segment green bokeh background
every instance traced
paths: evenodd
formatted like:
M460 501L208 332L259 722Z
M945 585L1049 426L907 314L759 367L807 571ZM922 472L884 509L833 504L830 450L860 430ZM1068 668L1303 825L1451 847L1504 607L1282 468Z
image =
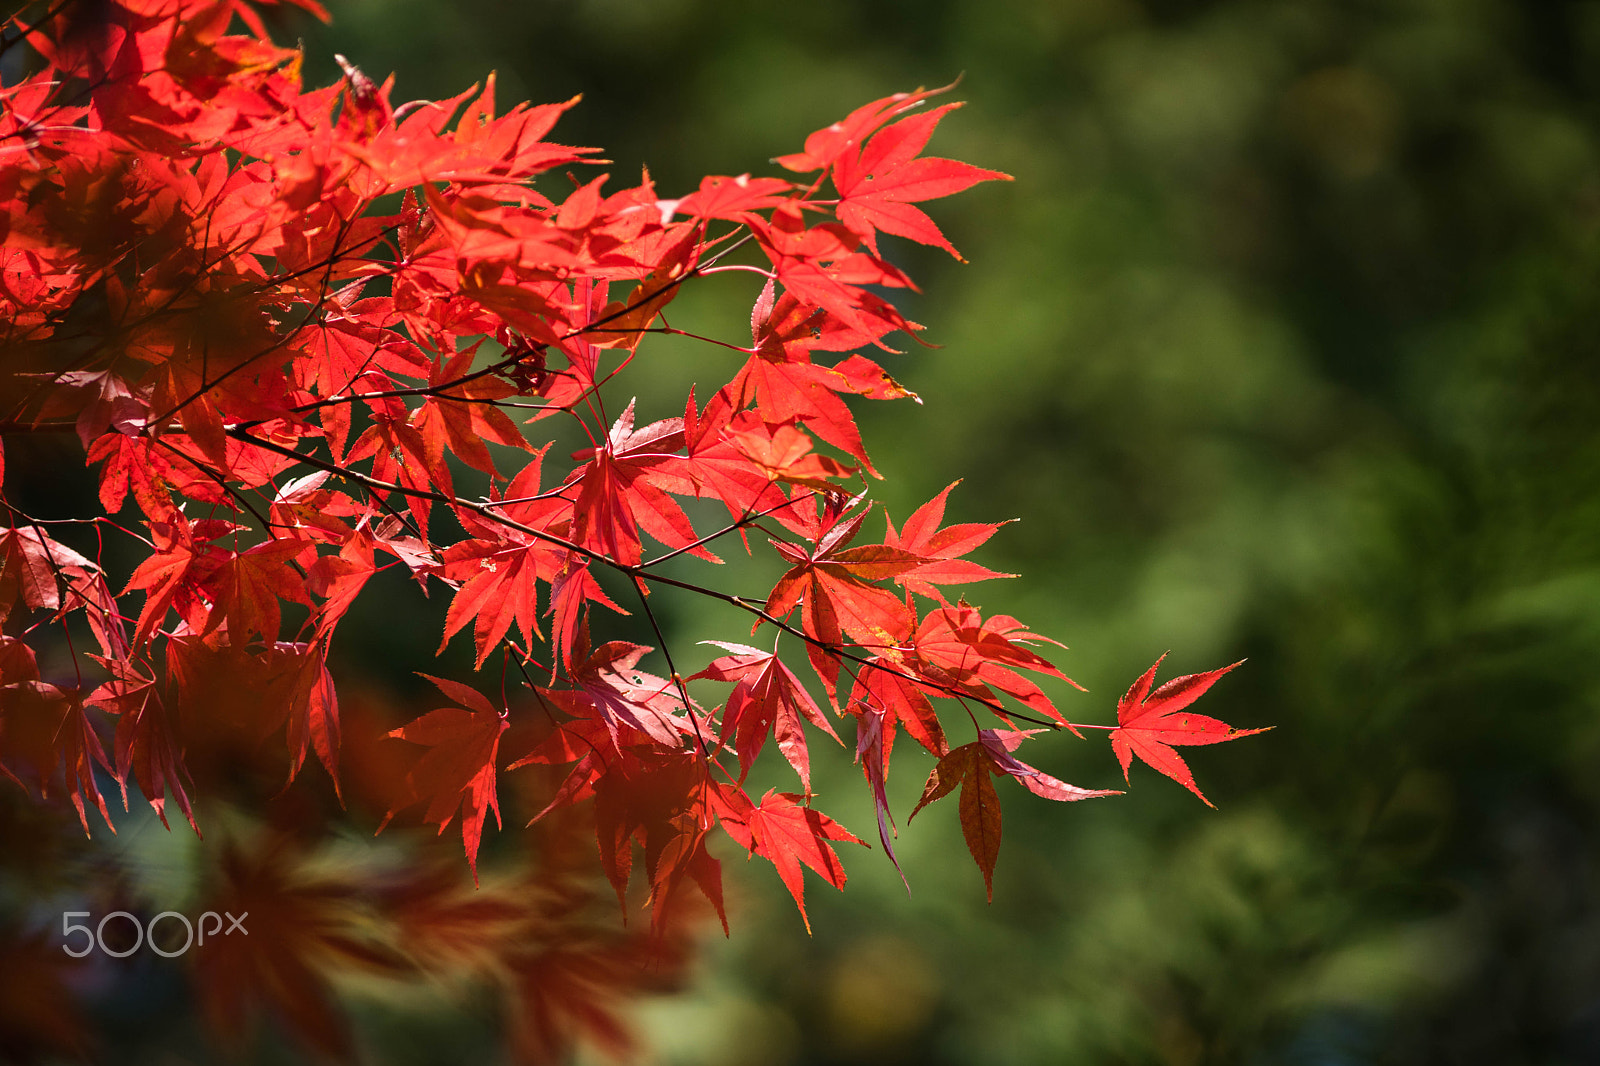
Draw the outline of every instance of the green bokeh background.
M898 842L911 896L879 853L848 853L846 893L810 883L811 938L768 868L733 862L733 936L708 938L691 987L638 1012L654 1061L666 1063L1585 1063L1600 1060L1600 445L1596 339L1600 334L1600 3L1428 0L1364 3L1275 0L937 0L787 4L645 0L542 2L364 0L335 4L332 27L303 25L310 82L332 80L336 50L373 75L399 71L396 99L445 96L498 69L501 100L585 98L557 129L564 141L604 146L624 183L646 162L665 196L687 193L702 173L774 172L764 161L869 98L961 77L966 108L946 120L931 150L1016 175L935 207L969 265L897 241L889 255L923 284L906 308L939 347L892 358L890 370L923 398L859 412L895 517L959 477L951 514L963 520L1021 517L981 552L986 565L1027 576L973 589L973 601L1070 643L1060 662L1091 694L1060 694L1076 719L1109 722L1117 693L1165 649L1174 674L1250 658L1207 697L1212 714L1275 732L1191 757L1216 812L1149 770L1135 769L1130 796L1062 808L1010 789L994 902L987 906L951 809L931 808ZM689 380L716 386L733 368L704 346L646 346L632 389L649 418L671 415ZM847 752L830 752L817 772L825 808L870 838L871 808ZM1102 738L1038 743L1043 768L1090 787L1119 776ZM752 293L734 285L677 309L688 323L736 338ZM732 620L669 607L675 641L734 635ZM908 750L889 784L896 813L909 811L927 766Z
M635 1012L652 1062L677 1064L1097 1064L1596 1063L1600 1055L1600 381L1600 4L1591 1L959 0L777 4L712 0L344 0L328 28L284 13L278 28L305 41L308 84L337 78L336 51L374 76L397 71L396 100L449 97L496 68L501 101L585 98L556 129L560 140L603 146L624 185L647 163L664 196L685 194L704 173L777 172L766 161L869 98L964 77L931 151L1014 174L932 208L969 263L891 239L888 255L923 285L904 305L934 345L886 361L925 402L857 406L890 512L898 519L957 477L953 519L1017 518L980 552L982 563L1026 577L972 588L970 599L1072 645L1057 660L1090 694L1053 690L1075 720L1111 722L1120 690L1167 649L1166 677L1249 658L1206 697L1210 714L1276 731L1190 757L1215 812L1152 771L1135 767L1130 795L1063 808L1010 788L992 906L962 842L952 803L926 811L897 843L912 896L880 853L851 848L844 894L809 881L810 937L771 869L727 850L733 936L707 935L689 987ZM677 414L690 381L714 389L735 370L729 356L698 344L647 343L625 389L648 419ZM825 810L870 839L872 807L849 753L817 744L816 787ZM737 276L675 303L675 323L739 340L755 287ZM1112 787L1120 776L1102 735L1036 742L1041 767L1083 786ZM696 669L710 656L692 641L740 636L739 621L662 595L673 644ZM438 633L432 621L351 638L391 662L426 663ZM906 748L889 784L898 817L913 806L929 761Z

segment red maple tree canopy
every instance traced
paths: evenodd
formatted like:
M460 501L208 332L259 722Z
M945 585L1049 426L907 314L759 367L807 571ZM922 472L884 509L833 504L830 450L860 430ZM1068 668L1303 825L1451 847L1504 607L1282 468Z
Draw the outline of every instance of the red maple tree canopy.
M938 760L919 807L960 788L959 819L987 883L1001 842L999 777L1049 800L1112 795L1059 782L1012 754L1050 728L1078 731L1035 679L1066 680L1024 624L949 596L1002 575L969 558L999 526L944 523L948 487L897 528L868 496L875 474L851 404L911 396L873 357L919 329L885 295L913 284L888 258L898 238L957 252L920 205L1008 175L922 153L955 104L924 106L936 90L897 94L865 105L778 160L790 176L711 175L684 196L581 171L598 150L549 139L568 103L502 108L492 81L447 100L401 103L349 61L335 85L303 87L300 52L273 44L250 3L108 0L12 27L36 55L35 70L0 92L0 320L5 331L0 416L8 432L75 432L98 482L99 515L27 515L5 503L0 558L0 768L25 788L111 822L96 767L164 815L169 798L198 832L208 813L191 775L217 728L283 752L291 782L311 754L340 788L341 745L359 742L342 723L335 644L373 575L396 566L450 601L442 641L471 640L476 664L508 663L513 685L436 677L432 710L386 733L394 774L389 816L412 808L441 831L457 822L473 877L487 814L500 821L503 777L536 765L556 770L543 813L589 805L600 864L621 898L642 877L659 926L679 885L693 883L722 911L718 835L771 862L803 911L804 868L842 888L838 843L862 842L810 802L811 742L850 720L888 854L895 825L883 785L901 731ZM751 337L714 337L722 386L618 407L634 360L647 359L683 288L725 273L750 278ZM1199 793L1172 744L1212 743L1243 734L1183 711L1223 670L1150 688L1147 674L1119 707L1113 747L1125 770L1134 754ZM749 617L698 673L678 650L604 638L619 612L653 617L653 595L711 596ZM727 593L715 581L719 555L742 550L772 556L782 572L764 598ZM771 736L800 789L748 795L744 781ZM64 677L40 670L39 641L70 625L93 634ZM74 549L85 518L134 565L118 573ZM578 425L591 444L565 461L547 447L557 424ZM705 576L692 582L663 562L697 558ZM968 727L977 739L952 748L946 735Z

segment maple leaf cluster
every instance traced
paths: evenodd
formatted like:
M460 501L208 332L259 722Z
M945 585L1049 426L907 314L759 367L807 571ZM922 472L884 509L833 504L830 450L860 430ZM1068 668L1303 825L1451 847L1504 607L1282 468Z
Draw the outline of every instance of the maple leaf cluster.
M861 840L812 804L809 741L849 719L888 857L896 828L884 784L901 734L937 760L917 810L960 787L959 823L988 885L1002 835L996 777L1058 802L1113 794L1066 784L1018 759L1020 745L1051 728L1079 733L1038 680L1071 681L1037 649L1049 642L1011 617L983 612L947 590L1004 576L968 558L1000 524L944 522L950 487L873 540L867 478L877 475L847 400L911 397L869 354L919 330L884 295L913 284L887 257L887 235L958 253L919 204L1008 176L922 152L953 104L924 108L933 91L898 94L864 105L776 161L789 176L708 176L687 196L662 196L650 179L608 192L609 175L567 180L598 151L546 139L571 102L499 109L492 80L449 100L402 103L347 61L337 84L303 88L300 52L276 46L244 0L109 0L11 28L38 58L34 72L0 91L0 416L10 432L75 432L99 484L95 532L140 556L126 577L64 544L62 528L10 507L0 542L0 768L26 788L69 799L87 832L91 807L112 824L95 772L138 790L165 822L169 799L197 831L204 815L189 761L219 720L256 745L283 738L289 782L312 755L341 789L340 681L329 666L340 627L376 573L394 567L450 594L441 646L470 639L478 666L497 656L524 681L508 704L440 676L438 707L388 733L400 758L389 817L413 807L441 832L456 822L475 879L482 832L508 772L540 766L553 785L535 819L582 804L591 811L601 868L621 899L640 881L659 929L679 884L693 884L723 914L714 832L772 863L804 915L803 868L841 888L846 877L834 844ZM750 338L714 338L727 381L653 423L605 402L652 334L679 333L668 317L683 287L728 272L751 276ZM1133 755L1200 794L1175 745L1215 743L1248 733L1185 709L1229 668L1178 679L1151 693L1154 666L1118 705L1109 738L1126 774ZM747 614L753 629L697 672L642 667L653 647L595 637L626 588L659 636L650 593L708 596ZM783 571L764 598L735 595L661 564L688 555L712 567L726 546L774 555ZM98 645L61 678L40 667L36 642L71 621ZM798 791L746 792L747 775L770 738L797 775ZM546 443L560 422L580 427L591 444L560 466ZM977 739L952 748L940 710L971 724Z

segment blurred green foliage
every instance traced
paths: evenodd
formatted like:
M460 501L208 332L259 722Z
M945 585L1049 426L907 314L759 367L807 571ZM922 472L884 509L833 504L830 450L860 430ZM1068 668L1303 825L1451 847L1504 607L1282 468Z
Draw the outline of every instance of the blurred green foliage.
M708 938L697 984L641 1014L658 1061L691 1063L1582 1063L1600 1060L1600 381L1600 3L1553 0L937 0L784 4L715 0L346 0L329 28L298 22L311 83L332 81L338 51L376 77L397 70L396 100L450 95L497 68L501 103L586 97L556 131L564 141L604 146L624 183L646 162L665 196L686 193L702 173L752 170L866 99L961 76L967 108L944 123L932 150L1016 175L935 207L969 266L902 242L889 254L924 285L907 309L937 345L893 360L891 370L926 403L872 406L862 423L897 519L957 477L952 514L966 520L1018 517L980 557L1024 579L973 588L970 598L1073 645L1059 661L1092 695L1062 694L1075 719L1110 722L1117 692L1167 648L1173 674L1250 659L1207 697L1212 714L1275 732L1191 757L1216 812L1140 767L1128 796L1063 809L1009 788L994 905L987 906L948 804L933 807L899 838L911 899L881 855L852 849L842 898L813 882L811 939L770 871L737 863L732 939ZM704 345L647 345L640 360L641 416L670 416L691 380L715 388L734 367ZM1113 785L1116 767L1101 737L1046 746L1043 767L1085 786ZM817 770L829 811L870 837L870 802L846 751ZM682 302L683 321L735 339L753 291L731 283L718 304ZM732 635L731 620L670 606L675 641ZM890 785L896 812L909 811L925 769L908 754Z

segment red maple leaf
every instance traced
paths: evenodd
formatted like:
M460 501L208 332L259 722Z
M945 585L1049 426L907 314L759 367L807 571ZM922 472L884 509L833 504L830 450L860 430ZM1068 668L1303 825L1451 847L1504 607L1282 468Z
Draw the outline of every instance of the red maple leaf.
M665 249L655 267L624 300L608 303L595 321L584 330L596 347L624 348L631 352L636 349L663 308L677 296L684 282L695 268L703 232L699 227L684 225L673 229L678 233L677 239Z
M1221 677L1244 661L1208 672L1186 675L1168 681L1153 693L1149 691L1164 654L1129 689L1117 704L1119 726L1110 733L1111 743L1127 778L1134 754L1147 764L1186 787L1210 806L1215 806L1198 790L1192 772L1173 746L1214 744L1265 731L1273 727L1238 730L1217 719L1183 712Z
M516 425L495 403L517 393L515 388L501 379L491 376L479 377L458 385L452 384L467 378L480 346L479 341L443 361L429 371L429 386L433 391L413 419L413 423L429 450L429 467L435 469L442 467L446 449L470 465L493 475L496 471L486 443L529 451L533 450Z
M857 735L856 756L873 796L880 841L887 855L909 891L909 884L898 861L891 838L897 831L889 806L886 788L888 770L893 741L893 718L884 712L861 703L852 702L848 710L857 717Z
M892 304L861 286L910 287L906 276L882 260L857 252L860 239L841 224L824 222L808 227L798 207L791 202L774 210L770 223L754 217L747 223L763 253L770 259L777 281L800 302L820 307L851 329L870 336L876 346L892 351L878 338L895 330L911 333L921 328L903 316Z
M429 803L423 820L438 825L441 834L459 811L465 855L477 881L476 861L486 812L493 810L498 828L501 824L496 787L496 760L500 738L508 725L505 714L495 710L481 694L466 685L424 674L441 692L461 705L436 709L387 735L429 748L406 775L407 800L386 814L379 831L403 808L425 800Z
M723 827L742 847L771 861L794 898L809 932L809 919L805 911L802 865L810 868L836 888L842 889L846 879L843 867L829 841L843 841L866 844L836 822L805 805L803 797L794 794L769 791L757 806L740 792L723 789L717 792L717 812Z
M754 515L777 514L781 519L788 500L780 486L752 463L748 454L739 448L728 431L737 416L733 399L726 388L714 394L697 415L694 393L690 392L684 418L686 461L683 470L696 496L720 500L734 520L742 520Z
M677 201L674 208L677 213L707 219L718 218L738 222L745 221L751 212L768 209L780 205L784 199L778 195L793 188L790 182L775 178L753 178L747 173L736 177L708 176L703 178L697 191Z
M781 752L799 774L805 794L810 795L810 759L802 725L808 721L842 744L836 732L794 674L777 657L776 652L764 652L748 646L718 641L708 641L735 654L717 659L690 679L704 678L735 683L722 712L722 737L732 736L743 776L758 756L769 734L775 736Z
M266 542L242 552L232 553L220 561L212 581L213 607L206 625L208 631L226 619L232 639L243 643L248 633L255 632L268 642L276 641L280 634L281 616L280 599L308 606L305 577L291 566L296 557L304 553L308 545L302 541L286 539Z
M765 422L775 424L794 422L806 425L825 440L860 460L869 472L875 475L853 416L839 394L854 394L874 399L915 397L891 378L877 364L861 356L851 356L831 367L812 362L812 351L840 351L876 342L890 327L867 329L845 321L813 302L803 302L790 290L775 298L774 284L768 281L752 310L752 356L724 390L729 404L735 410L754 405Z
M368 581L378 570L374 556L375 540L370 530L364 527L350 533L345 540L337 556L320 556L307 573L306 587L309 592L324 599L315 616L318 636L326 641Z
M138 589L146 590L146 599L136 626L133 645L141 648L164 620L169 610L175 607L190 626L198 631L213 629L224 620L222 611L213 613L198 592L215 575L226 553L205 543L241 530L240 526L224 520L206 519L191 523L181 512L173 511L168 521L151 521L150 528L156 550L141 563L131 576L123 593Z
M438 574L461 584L447 614L441 648L472 619L479 666L515 621L527 648L541 635L537 617L537 585L540 580L554 584L568 562L568 552L519 528L495 522L474 511L458 509L458 517L474 537L446 548ZM558 537L569 532L573 505L565 498L539 491L543 453L542 449L507 486L503 494L492 492L487 502L495 506L495 513L521 526Z
M903 675L914 664L901 657L873 657L859 669L849 700L850 704L868 708L882 716L883 745L886 753L892 747L897 728L903 726L917 742L934 755L942 756L949 750L945 734L928 695L950 695Z
M881 130L858 152L844 152L836 159L831 176L841 198L837 210L840 221L863 239L877 256L876 230L886 232L945 249L955 258L962 258L929 217L912 203L954 194L985 180L1011 180L1010 175L943 158L916 158L943 116L961 104L949 104L899 120Z
M898 533L889 521L884 544L905 549L927 560L912 570L897 576L895 580L911 591L944 602L936 586L946 584L962 584L1017 575L998 573L962 557L986 542L1004 523L966 523L940 528L948 496L958 482L954 482L913 513Z
M779 481L829 492L838 488L829 479L846 477L856 469L826 456L812 454L814 443L806 433L791 425L770 426L741 415L725 432L735 448L770 481Z
M969 851L983 874L988 895L992 902L992 877L1001 842L1002 818L998 796L990 779L991 766L981 743L973 742L953 749L940 759L930 774L919 802L908 817L908 824L924 806L948 794L959 786L962 790L959 805L960 822Z

